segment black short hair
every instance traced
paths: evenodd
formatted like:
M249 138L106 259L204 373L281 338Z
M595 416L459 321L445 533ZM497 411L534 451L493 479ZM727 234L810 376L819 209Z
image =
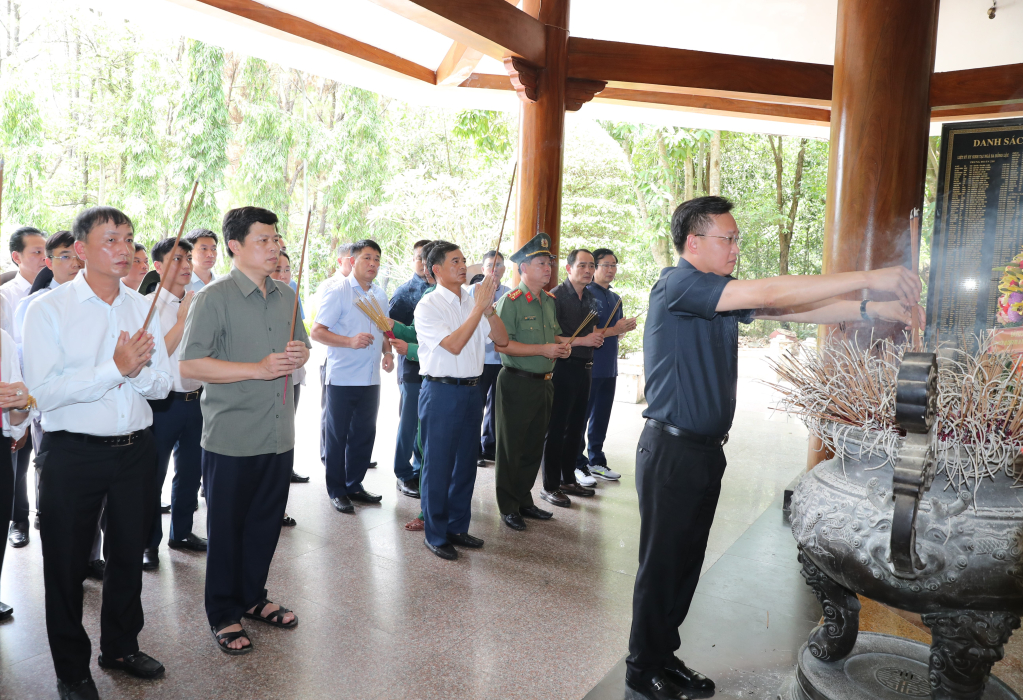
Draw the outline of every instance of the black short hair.
M427 268L435 279L437 277L432 274L433 265L443 265L447 254L453 251L460 250L460 248L457 244L447 241L441 240L433 241L433 245L430 249L427 261Z
M276 228L278 221L277 215L271 211L263 208L247 206L229 210L225 215L222 222L222 232L226 243L235 240L244 246L244 241L249 233L252 224L257 223L272 225ZM228 245L228 257L234 257L233 253Z
M496 250L489 250L484 254L482 259L482 263L484 263L488 260L495 259L500 256L503 262L504 256Z
M281 256L279 257L283 257L286 259L290 262L290 257L285 250L281 250L279 254Z
M420 248L431 242L429 239L422 239L415 242L413 246L413 251L418 248Z
M154 262L162 262L167 254L171 251L174 246L175 238L169 237L156 243L151 250L151 257ZM193 245L188 241L183 238L178 242L178 247L187 252L193 250Z
M45 234L37 228L25 226L15 230L10 239L9 244L9 251L12 253L17 252L22 253L26 246L24 239L28 236L41 236L45 238Z
M379 245L371 239L364 239L351 244L351 250L350 255L353 257L361 253L363 249L368 248L374 249L377 253L382 254L382 251Z
M46 240L45 249L47 255L52 254L57 248L72 247L74 243L74 237L70 231L65 230L54 233Z
M216 233L208 229L202 228L197 228L192 230L183 236L183 240L188 241L194 248L199 238L212 238L219 246L219 239Z
M567 264L571 266L575 264L580 253L585 253L593 257L593 253L587 249L580 248L571 250L566 260Z
M141 252L145 253L146 252L145 247L141 244L137 242L134 243L135 252Z
M618 257L611 249L607 248L597 248L592 253L595 263L599 264L601 260L605 257L611 256L615 258L618 263Z
M469 282L470 285L474 285L481 282L485 279L485 275L481 273L476 273Z
M85 241L88 235L94 227L100 224L109 222L116 226L129 225L134 229L131 219L121 211L113 207L105 206L94 206L84 210L77 215L72 226L72 232L76 241Z
M703 196L686 201L679 205L673 214L671 222L671 231L672 239L676 252L680 254L685 250L687 238L691 235L700 235L713 224L712 216L730 213L734 206L733 202L724 197L718 196Z
M430 241L424 245L421 253L424 263L428 263L430 253L439 241ZM429 264L425 264L425 273L428 279L428 281L432 279L435 284L436 280L432 272L432 269Z

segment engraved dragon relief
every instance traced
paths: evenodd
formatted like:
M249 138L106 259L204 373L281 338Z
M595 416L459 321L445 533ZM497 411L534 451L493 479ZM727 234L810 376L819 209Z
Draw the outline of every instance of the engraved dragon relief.
M852 557L875 578L896 589L908 589L914 592L935 591L947 584L954 584L971 564L979 564L978 556L1006 562L1008 572L1023 591L1023 524L1003 521L979 520L971 511L972 494L963 491L952 501L932 496L923 500L916 521L917 551L924 566L915 580L904 580L894 576L890 560L890 532L894 503L889 485L882 478L872 477L867 480L864 498L851 497L834 488L834 484L818 479L819 468L800 481L793 496L791 514L792 533L799 545L819 561L837 563L836 555Z

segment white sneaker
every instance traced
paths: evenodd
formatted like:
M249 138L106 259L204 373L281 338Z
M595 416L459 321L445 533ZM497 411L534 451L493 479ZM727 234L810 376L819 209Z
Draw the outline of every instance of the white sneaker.
M592 476L603 480L612 481L621 479L621 475L605 466L595 465L589 466L589 470Z
M577 483L585 487L592 487L596 484L596 480L590 475L577 468L575 471L575 475Z

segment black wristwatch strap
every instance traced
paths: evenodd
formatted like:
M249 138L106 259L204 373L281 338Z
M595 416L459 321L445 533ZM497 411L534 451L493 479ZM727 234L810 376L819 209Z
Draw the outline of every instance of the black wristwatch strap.
M868 315L866 311L866 307L869 300L863 300L860 305L860 314L863 319L868 322L871 322L872 320Z

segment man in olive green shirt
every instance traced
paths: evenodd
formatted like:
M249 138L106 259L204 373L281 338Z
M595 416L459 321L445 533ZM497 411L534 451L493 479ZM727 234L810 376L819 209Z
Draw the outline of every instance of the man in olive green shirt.
M253 648L240 623L242 616L278 627L294 627L298 622L294 613L268 600L265 586L284 516L294 458L294 392L285 389L289 375L308 361L310 345L303 324L291 325L296 291L270 277L276 268L281 246L276 214L262 208L244 207L227 212L221 228L234 264L232 272L204 287L193 299L181 340L180 370L183 377L197 379L205 384L201 405L204 420L202 466L208 510L208 539L205 604L209 624L221 650L229 654L245 654Z
M550 252L550 238L544 233L539 233L508 259L518 266L521 283L498 301L496 312L506 326L509 343L496 349L502 354L503 367L497 379L495 399L496 434L495 473L498 506L505 524L516 530L525 530L524 517L549 520L554 514L534 506L530 492L539 470L553 397L551 378L556 358L569 357L571 349L557 322L553 296L543 289L551 278L553 257Z

